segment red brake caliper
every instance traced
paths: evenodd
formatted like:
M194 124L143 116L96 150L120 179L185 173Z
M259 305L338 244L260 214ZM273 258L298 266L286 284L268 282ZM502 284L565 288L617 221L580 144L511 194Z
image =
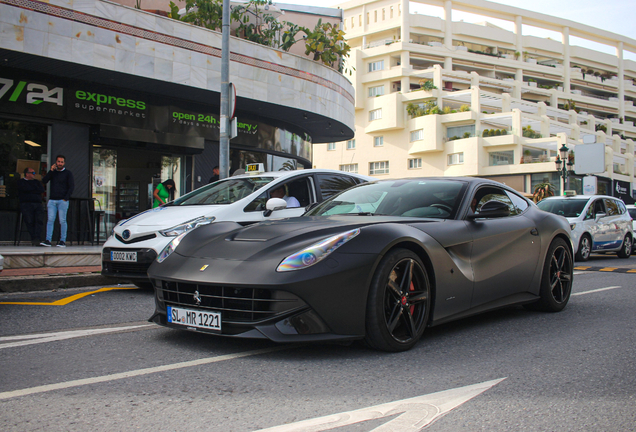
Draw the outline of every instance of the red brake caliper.
M409 291L415 291L413 282L410 283ZM410 308L410 311L412 315L414 311L414 306L412 303L409 308Z

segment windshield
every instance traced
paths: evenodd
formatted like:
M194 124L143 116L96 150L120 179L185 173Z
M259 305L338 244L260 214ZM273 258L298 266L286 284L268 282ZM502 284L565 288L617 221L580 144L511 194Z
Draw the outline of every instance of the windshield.
M407 217L438 218L446 219L454 217L462 198L466 183L461 181L431 180L389 180L372 183L365 183L341 193L324 202L308 212L306 216L355 214L356 215L386 215Z
M203 187L189 193L171 203L170 205L180 206L199 205L224 204L231 204L249 195L274 180L274 177L251 177L247 178L230 178L219 181Z
M540 209L548 212L566 217L570 217L572 218L580 216L589 199L583 199L585 200L578 199L574 200L570 199L549 199L539 202L537 205Z

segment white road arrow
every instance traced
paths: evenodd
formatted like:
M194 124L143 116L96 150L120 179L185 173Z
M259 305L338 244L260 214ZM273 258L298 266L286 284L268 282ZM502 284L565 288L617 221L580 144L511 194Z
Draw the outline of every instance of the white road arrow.
M255 432L316 432L325 431L339 427L381 418L394 416L401 413L398 417L374 429L373 432L417 432L452 410L501 382L507 378L502 378L468 386L415 397L351 411L260 430Z

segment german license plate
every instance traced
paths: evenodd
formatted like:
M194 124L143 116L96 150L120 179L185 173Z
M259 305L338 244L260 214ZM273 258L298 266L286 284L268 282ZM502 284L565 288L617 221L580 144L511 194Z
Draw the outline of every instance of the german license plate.
M135 262L137 262L137 252L114 251L111 251L111 261Z
M221 314L214 312L195 310L167 306L167 318L169 323L171 323L191 327L202 328L210 330L221 331Z

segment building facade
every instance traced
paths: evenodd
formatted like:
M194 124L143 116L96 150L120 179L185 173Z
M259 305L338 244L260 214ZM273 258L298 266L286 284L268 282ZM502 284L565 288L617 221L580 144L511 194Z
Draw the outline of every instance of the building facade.
M636 137L636 62L623 58L626 52L636 53L636 40L570 21L482 0L399 0L355 1L343 3L345 35L352 50L350 62L355 69L351 78L355 88L356 133L354 139L314 145L314 165L382 177L447 176L461 175L486 177L503 182L520 191L531 193L539 183L551 183L559 192L566 188L582 191L582 174L573 174L565 187L555 169L556 152L565 144L575 156L577 146L595 143L604 143L604 166L596 173L598 194L621 189L631 195L635 185L634 141ZM615 55L573 45L569 39L574 36L611 46ZM523 35L524 24L559 33L562 40ZM485 17L486 22L474 24L452 19L457 10ZM487 22L487 18L508 21L515 30L507 30ZM441 9L443 18L426 15L427 7ZM420 6L420 13L409 14L409 4Z
M29 0L0 0L0 241L14 240L18 205L16 182L25 167L33 167L43 177L59 153L64 155L75 178L70 240L74 240L73 230L79 231L84 207L102 211L102 238L117 221L150 208L152 192L157 183L173 178L177 186L175 197L208 183L214 166L219 164L219 127L221 64L221 34L162 16L108 1L90 0L79 2L52 0L45 3ZM230 78L236 94L237 137L230 141L230 171L246 167L246 163L263 163L267 170L298 169L312 166L312 144L353 137L355 113L353 85L338 71L304 57L232 37L230 43ZM316 21L322 17L341 21L340 10L309 7L305 14ZM301 16L304 10L297 8L292 12Z

